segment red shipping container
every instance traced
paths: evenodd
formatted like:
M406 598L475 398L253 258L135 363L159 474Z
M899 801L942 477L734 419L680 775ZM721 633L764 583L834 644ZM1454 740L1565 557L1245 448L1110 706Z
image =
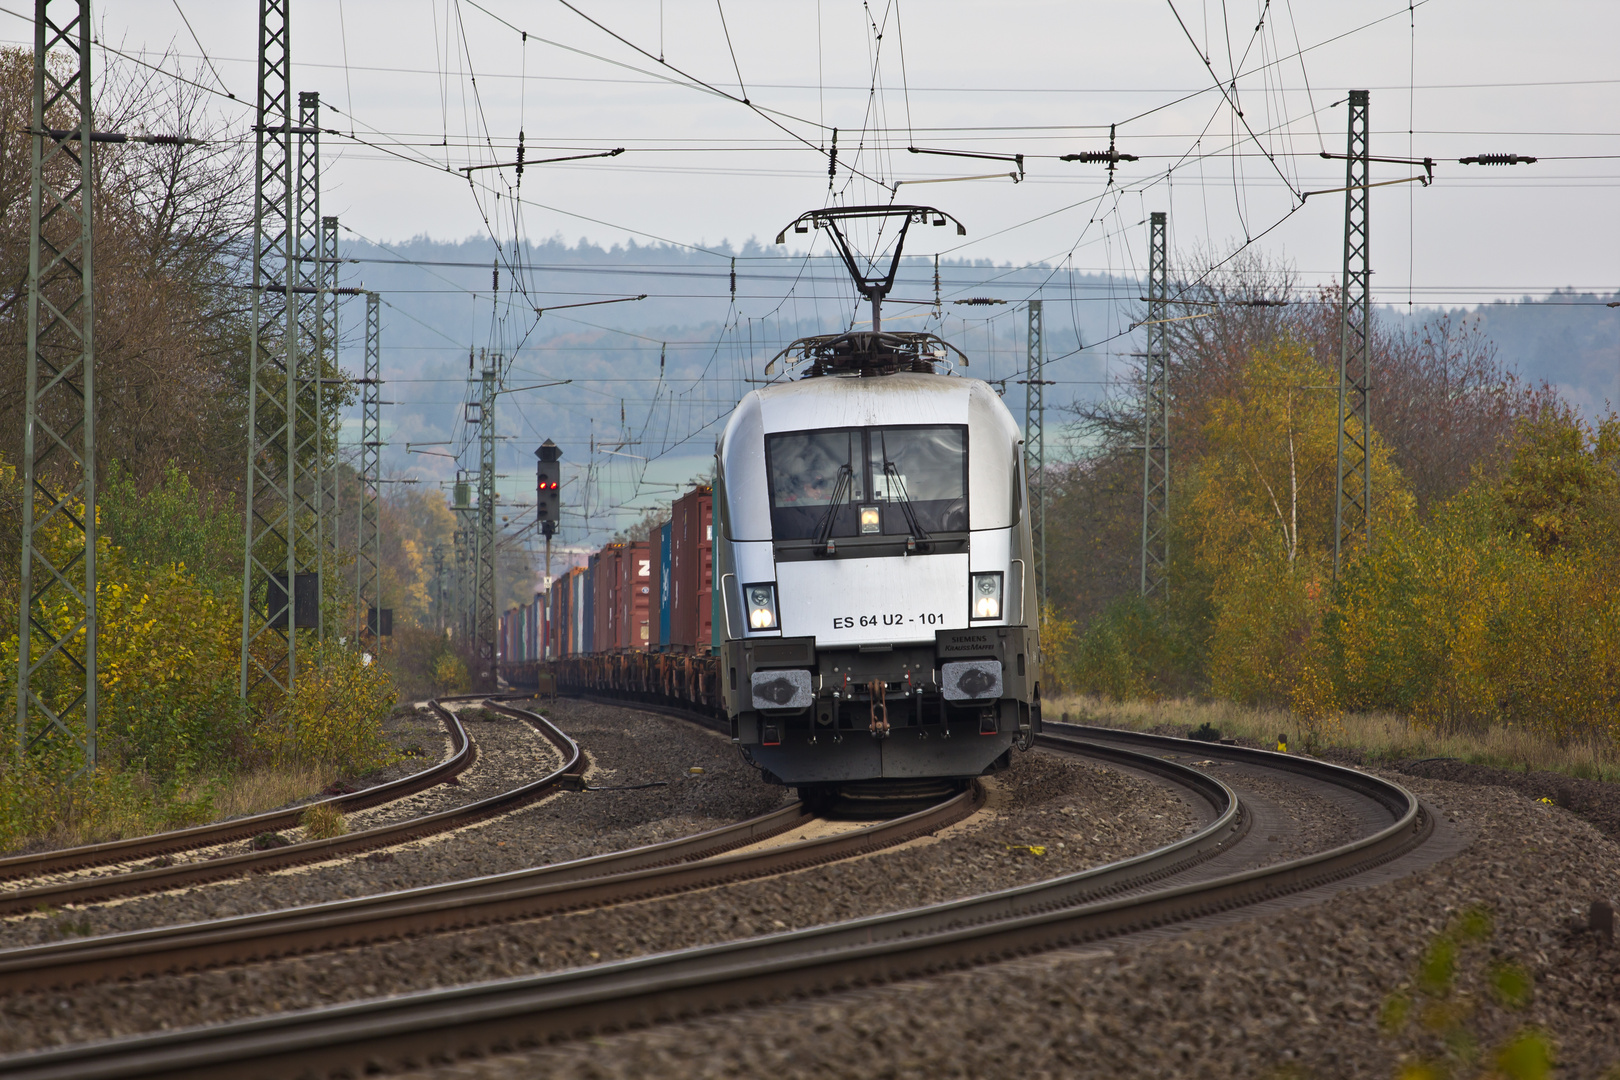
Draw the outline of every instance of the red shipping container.
M650 546L647 541L635 541L622 546L619 553L618 577L615 600L616 633L615 648L625 651L646 651L650 641L649 615L651 596L651 569Z
M613 652L616 648L616 600L619 576L618 569L620 544L609 544L592 556L590 569L592 582L591 599L593 627L591 651L597 653Z
M712 491L707 485L694 488L672 504L671 540L670 649L675 652L705 654L710 650L712 636L713 534Z

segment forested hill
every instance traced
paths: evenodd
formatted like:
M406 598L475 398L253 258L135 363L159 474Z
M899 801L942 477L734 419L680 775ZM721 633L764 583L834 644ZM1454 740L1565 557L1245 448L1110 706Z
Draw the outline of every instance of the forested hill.
M342 282L382 293L387 472L440 480L452 475L462 438L469 346L515 355L506 385L518 387L565 378L572 383L501 397L503 487L519 498L527 485L529 447L548 436L564 447L566 461L592 486L575 500L589 512L570 533L586 543L620 527L701 471L729 405L761 378L768 359L798 335L842 329L865 317L842 266L820 243L813 259L791 245L704 243L696 250L661 244L605 248L556 238L502 254L486 237L448 243L421 238L378 245L345 237ZM934 263L924 257L904 260L884 326L939 331L973 358L967 373L1002 384L1013 412L1022 415L1026 298L1045 300L1049 421L1060 431L1065 406L1103 396L1131 371L1142 342L1126 332L1140 309L1141 287L1133 277L1051 267L1013 268L980 261L942 259L939 270L942 322L933 318ZM1560 294L1551 298L1486 305L1474 311L1504 364L1532 383L1547 381L1590 416L1614 396L1620 362L1620 312L1600 305L1609 298ZM352 301L343 316L346 367L359 366L362 325L359 304ZM571 308L562 305L645 295L644 300ZM405 442L452 443L407 455ZM925 251L933 233L924 230L910 246ZM615 447L614 454L592 456L592 445ZM1001 304L961 304L968 299L1001 300ZM1440 314L1419 309L1416 321Z
M1543 300L1532 299L1483 305L1474 310L1482 328L1498 348L1501 360L1535 383L1545 380L1590 418L1607 411L1610 404L1620 406L1620 310L1609 305L1620 301L1620 292L1604 295L1561 291Z

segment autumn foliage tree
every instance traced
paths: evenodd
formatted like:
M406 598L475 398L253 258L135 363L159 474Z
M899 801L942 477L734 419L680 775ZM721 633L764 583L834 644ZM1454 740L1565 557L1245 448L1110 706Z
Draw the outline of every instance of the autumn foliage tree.
M1620 420L1584 424L1546 388L1526 388L1498 364L1488 341L1467 323L1445 317L1417 326L1377 326L1372 338L1372 547L1352 543L1336 581L1333 574L1334 506L1338 477L1338 309L1330 292L1301 297L1285 272L1240 260L1184 291L1209 310L1172 325L1171 590L1148 604L1135 596L1140 490L1139 384L1078 414L1089 448L1061 474L1048 528L1069 534L1050 550L1078 554L1055 575L1065 587L1056 598L1082 626L1066 661L1073 684L1117 697L1193 693L1293 708L1309 730L1345 709L1391 709L1437 727L1523 724L1559 738L1616 738L1610 715L1620 696L1620 545Z
M1313 636L1332 575L1338 440L1337 396L1323 390L1329 375L1301 344L1285 338L1255 350L1226 393L1211 402L1203 434L1204 454L1188 471L1182 490L1195 579L1206 585L1211 606L1206 666L1212 692L1241 701L1301 698L1295 688L1310 677L1304 666L1314 650ZM1409 515L1411 500L1389 449L1375 431L1370 440L1376 532Z

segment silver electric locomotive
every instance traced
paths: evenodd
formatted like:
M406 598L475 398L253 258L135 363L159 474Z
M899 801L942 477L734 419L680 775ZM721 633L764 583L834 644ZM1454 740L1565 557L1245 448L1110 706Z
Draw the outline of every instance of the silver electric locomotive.
M984 381L936 371L956 350L934 335L877 330L802 339L783 354L808 365L800 378L750 392L737 406L716 447L715 558L721 696L734 739L769 778L804 789L836 789L866 781L972 777L1005 763L1013 745L1029 746L1040 727L1041 654L1021 437L1018 426L994 390Z

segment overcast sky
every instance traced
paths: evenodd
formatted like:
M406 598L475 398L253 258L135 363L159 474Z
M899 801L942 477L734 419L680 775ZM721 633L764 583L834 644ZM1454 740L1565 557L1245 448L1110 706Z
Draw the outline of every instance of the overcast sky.
M968 237L926 229L907 250L1018 263L1071 260L1076 269L1135 272L1144 264L1147 212L1169 210L1174 248L1225 251L1248 236L1313 282L1338 273L1344 197L1297 195L1344 184L1343 165L1316 156L1345 150L1346 89L1370 88L1374 154L1436 158L1435 185L1396 184L1374 191L1372 253L1381 301L1470 302L1571 286L1611 290L1617 285L1614 181L1620 78L1612 53L1620 34L1620 3L1432 0L1409 7L1391 0L1176 0L1172 3L979 3L816 0L741 4L677 0L575 0L575 7L652 56L643 55L562 4L505 0L293 0L294 86L322 93L325 121L374 145L327 138L324 209L369 238L561 235L604 243L655 238L700 245L770 239L793 216L829 200L825 148L838 127L840 201L887 201L883 184L1012 171L1010 162L906 154L909 145L1025 156L1025 176L900 187L899 201L935 203L963 220ZM192 0L104 0L94 10L102 41L253 101L256 5ZM511 170L480 171L478 198L457 167L511 160L522 128L529 160L624 147L622 156L526 169L520 225L494 198L513 181ZM1142 159L1121 165L1110 189L1101 165L1057 162L1056 155L1106 148L1114 122L1119 150ZM1539 164L1492 168L1458 165L1457 157L1484 152L1537 154ZM1395 163L1374 166L1377 180L1401 180L1420 171ZM0 37L23 44L28 23L8 13ZM245 129L249 108L216 95L215 103Z

